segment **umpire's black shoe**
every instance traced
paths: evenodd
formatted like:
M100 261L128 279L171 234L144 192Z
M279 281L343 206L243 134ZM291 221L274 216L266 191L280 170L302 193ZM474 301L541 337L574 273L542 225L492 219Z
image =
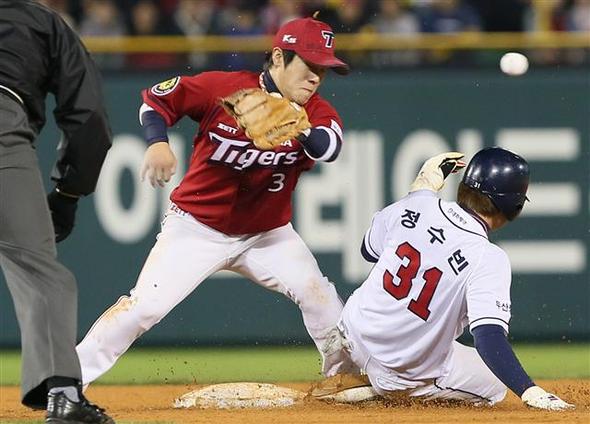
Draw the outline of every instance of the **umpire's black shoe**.
M104 409L92 404L82 396L80 402L71 401L63 392L53 394L52 392L48 396L47 414L45 422L53 424L115 424L114 420L106 414Z

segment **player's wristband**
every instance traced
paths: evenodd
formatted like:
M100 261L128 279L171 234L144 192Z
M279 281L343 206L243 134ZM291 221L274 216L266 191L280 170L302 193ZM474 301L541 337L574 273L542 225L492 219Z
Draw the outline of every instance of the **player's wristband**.
M150 146L151 145L158 142L168 142L167 129L166 123L164 119L160 114L153 110L149 110L142 113L141 118L142 125L144 132L144 137Z

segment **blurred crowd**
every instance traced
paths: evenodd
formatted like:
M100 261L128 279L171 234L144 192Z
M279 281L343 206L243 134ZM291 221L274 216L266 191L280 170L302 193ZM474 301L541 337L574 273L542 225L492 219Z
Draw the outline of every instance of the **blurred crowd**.
M168 35L252 35L273 34L281 24L297 17L310 16L318 10L320 19L330 24L336 33L372 32L385 35L392 34L410 37L419 33L454 33L466 31L508 32L527 32L541 30L570 31L590 31L590 0L116 0L39 0L58 11L81 36ZM101 55L98 60L104 68L135 68L148 69L174 67L186 62L197 68L217 67L234 68L259 67L262 61L260 55L244 54L211 55L195 53L187 56L159 53L156 61L153 54ZM447 52L390 51L344 55L354 63L377 67L413 66L427 64L467 64L475 60L472 52L453 53ZM554 50L535 53L539 62L547 63L588 63L588 53L583 50L565 52Z

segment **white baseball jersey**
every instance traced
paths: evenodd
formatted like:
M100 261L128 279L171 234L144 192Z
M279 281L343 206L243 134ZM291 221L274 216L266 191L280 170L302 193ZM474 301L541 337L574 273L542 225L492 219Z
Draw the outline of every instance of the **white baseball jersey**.
M438 378L447 375L452 343L469 323L470 330L482 324L501 325L507 332L510 315L510 293L511 271L507 254L488 240L486 223L454 202L443 201L430 191L420 189L374 215L372 224L365 236L364 244L369 254L378 260L367 279L352 295L344 308L342 319L346 326L364 346L368 354L401 377L410 380Z

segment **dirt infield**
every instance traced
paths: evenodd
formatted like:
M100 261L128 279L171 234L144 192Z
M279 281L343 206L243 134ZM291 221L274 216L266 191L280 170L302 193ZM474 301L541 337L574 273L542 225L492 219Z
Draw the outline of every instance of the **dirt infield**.
M295 423L314 424L336 423L340 424L381 423L492 423L590 423L590 380L538 381L543 387L558 394L566 400L577 405L577 410L562 413L534 411L523 406L518 398L511 394L501 403L493 407L480 408L463 406L397 405L373 402L355 406L326 404L318 401L309 401L291 408L268 410L178 410L172 407L173 399L198 387L191 385L136 386L95 386L90 388L87 394L92 400L105 407L117 421L173 423L245 423L264 424L268 423L287 424ZM41 420L43 413L28 410L20 405L18 387L0 387L0 417L3 423L20 420ZM285 383L280 385L306 391L310 384L298 383Z

